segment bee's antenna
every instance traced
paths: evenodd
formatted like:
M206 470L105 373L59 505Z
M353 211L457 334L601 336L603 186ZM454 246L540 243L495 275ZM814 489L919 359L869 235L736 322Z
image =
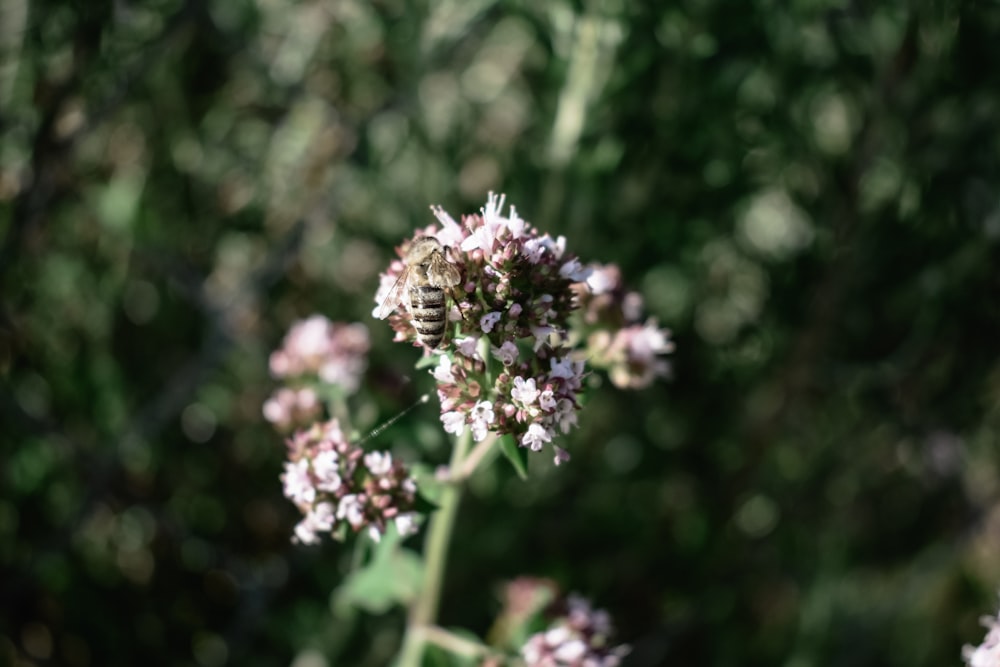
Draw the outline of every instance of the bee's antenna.
M418 406L427 403L430 397L430 394L423 394L416 402L401 412L375 428L371 431L363 438L356 443L359 445L379 435L391 425Z

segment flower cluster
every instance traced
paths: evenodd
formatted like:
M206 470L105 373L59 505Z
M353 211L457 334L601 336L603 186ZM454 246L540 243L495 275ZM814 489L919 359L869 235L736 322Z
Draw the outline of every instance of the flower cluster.
M521 656L528 667L619 667L622 658L631 650L627 645L612 647L608 643L613 631L609 616L604 610L594 610L586 599L576 595L569 595L563 613L546 631L532 635L521 649Z
M1000 667L1000 613L996 616L986 616L981 619L982 624L987 628L987 633L982 643L977 647L967 646L963 647L963 657L968 667Z
M416 484L403 465L386 452L366 452L347 441L336 419L298 431L287 440L288 458L282 476L285 494L302 512L304 517L295 528L295 540L305 544L315 544L324 532L340 540L349 530L356 533L366 529L371 539L378 541L391 522L402 536L416 532L418 514L414 511L418 497Z
M316 375L322 382L341 386L348 394L356 391L367 365L366 356L370 348L368 329L361 323L346 324L333 322L321 315L314 315L306 319L296 322L285 337L281 348L272 353L269 363L272 376L282 379L290 379L308 375Z
M432 372L438 384L442 422L446 430L457 435L469 427L475 440L484 440L489 432L513 435L519 444L536 452L551 444L555 434L568 432L577 422L585 365L572 354L568 333L570 314L577 306L573 284L587 280L591 271L566 249L566 239L543 234L519 217L513 206L505 217L502 213L504 198L491 194L480 215L465 216L460 225L440 207L431 208L440 223L418 231L416 236L433 236L446 248L449 259L463 276L447 318L452 325L451 355L443 355ZM395 261L382 277L376 298L376 312L404 270L403 261ZM405 310L389 318L398 340L417 340L409 315ZM568 453L552 444L557 464L568 459ZM409 243L398 249L399 257L405 258Z
M279 430L286 432L297 426L305 425L320 417L322 410L318 385L337 387L345 395L356 391L367 365L366 356L370 347L368 329L361 323L346 324L333 322L321 315L314 315L292 325L280 348L270 355L269 366L273 376L290 384L276 389L263 405L263 416Z
M623 389L639 389L647 387L657 378L669 375L671 365L661 356L673 352L674 346L668 330L659 328L655 319L648 319L642 323L643 302L640 294L625 290L619 268L613 265L593 265L591 274L586 281L576 287L581 306L580 327L581 335L586 337L587 357L595 367L606 369L613 384Z
M266 420L272 423L281 431L287 431L297 424L309 423L319 417L322 411L322 407L319 398L314 389L307 387L295 389L287 387L280 387L265 402L263 406L263 414Z

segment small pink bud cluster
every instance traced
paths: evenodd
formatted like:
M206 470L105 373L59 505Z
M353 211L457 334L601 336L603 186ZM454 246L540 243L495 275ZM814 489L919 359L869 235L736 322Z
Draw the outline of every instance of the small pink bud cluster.
M266 420L272 423L281 431L287 431L296 425L309 423L319 417L322 411L322 406L316 392L310 387L295 388L281 387L272 393L263 406L263 414Z
M304 516L295 529L295 541L305 544L318 544L321 534L328 534L341 540L349 530L355 533L366 530L373 540L378 541L384 533L388 524L393 523L400 534L405 536L416 532L418 514L414 511L417 499L417 486L405 467L386 452L366 452L347 441L337 421L333 419L298 431L287 440L288 458L281 478L286 496L295 503Z
M566 239L543 234L518 216L513 206L506 217L502 213L504 197L491 194L480 215L465 216L460 224L438 206L432 209L441 226L433 225L418 231L417 236L434 236L447 250L448 257L462 275L462 283L452 296L455 302L448 315L454 329L445 346L454 350L451 355L443 355L433 374L438 383L442 422L447 431L458 435L468 427L477 441L484 440L489 432L512 434L520 445L538 452L551 443L557 433L567 433L577 422L584 367L567 343L570 313L577 307L573 285L587 279L591 272L566 250ZM389 319L398 340L417 340L408 313L403 312ZM402 262L394 262L382 277L375 301L379 305L402 272ZM556 463L568 460L568 453L552 444ZM405 258L408 243L396 251Z
M347 395L356 391L367 365L367 356L370 346L368 330L362 323L345 324L332 322L322 315L314 315L292 325L280 348L271 354L269 364L272 375L290 385L276 389L263 405L263 416L282 432L309 423L321 415L322 407L316 388L317 383L338 386Z
M531 636L521 650L521 656L528 667L618 667L622 659L630 650L626 645L611 647L608 643L613 631L609 616L605 611L592 609L590 603L580 596L572 595L567 600L565 613L544 632Z
M314 315L306 319L296 322L285 337L281 348L272 353L269 364L272 375L277 378L290 379L313 374L326 383L342 386L348 394L356 391L367 364L366 356L370 348L368 329L361 323L335 323L321 315Z
M974 647L967 645L963 648L963 657L968 667L1000 667L1000 614L996 616L983 616L981 622L987 629L987 633L982 643L978 646Z
M581 328L586 336L589 361L596 367L606 369L613 384L621 388L638 389L647 387L657 378L669 375L671 365L661 357L674 351L669 330L659 328L655 319L648 319L642 323L643 300L639 293L626 291L622 282L620 269L613 265L593 265L590 277L577 288L581 306Z

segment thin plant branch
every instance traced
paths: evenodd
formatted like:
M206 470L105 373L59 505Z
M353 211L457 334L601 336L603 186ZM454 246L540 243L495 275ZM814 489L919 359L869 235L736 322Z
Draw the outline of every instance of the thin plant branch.
M399 663L400 667L419 667L423 653L424 645L423 631L435 622L437 616L450 543L462 491L461 485L451 484L443 489L438 510L431 519L426 545L423 581L418 595L411 608L405 637ZM449 470L452 475L458 475L471 443L471 429L466 429L457 439L452 454Z

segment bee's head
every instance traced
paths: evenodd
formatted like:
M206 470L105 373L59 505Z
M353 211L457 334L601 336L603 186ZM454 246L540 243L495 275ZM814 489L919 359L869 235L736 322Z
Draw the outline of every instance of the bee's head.
M414 239L406 254L407 263L411 265L417 265L425 263L433 254L442 252L442 247L439 241L433 236L421 236Z

